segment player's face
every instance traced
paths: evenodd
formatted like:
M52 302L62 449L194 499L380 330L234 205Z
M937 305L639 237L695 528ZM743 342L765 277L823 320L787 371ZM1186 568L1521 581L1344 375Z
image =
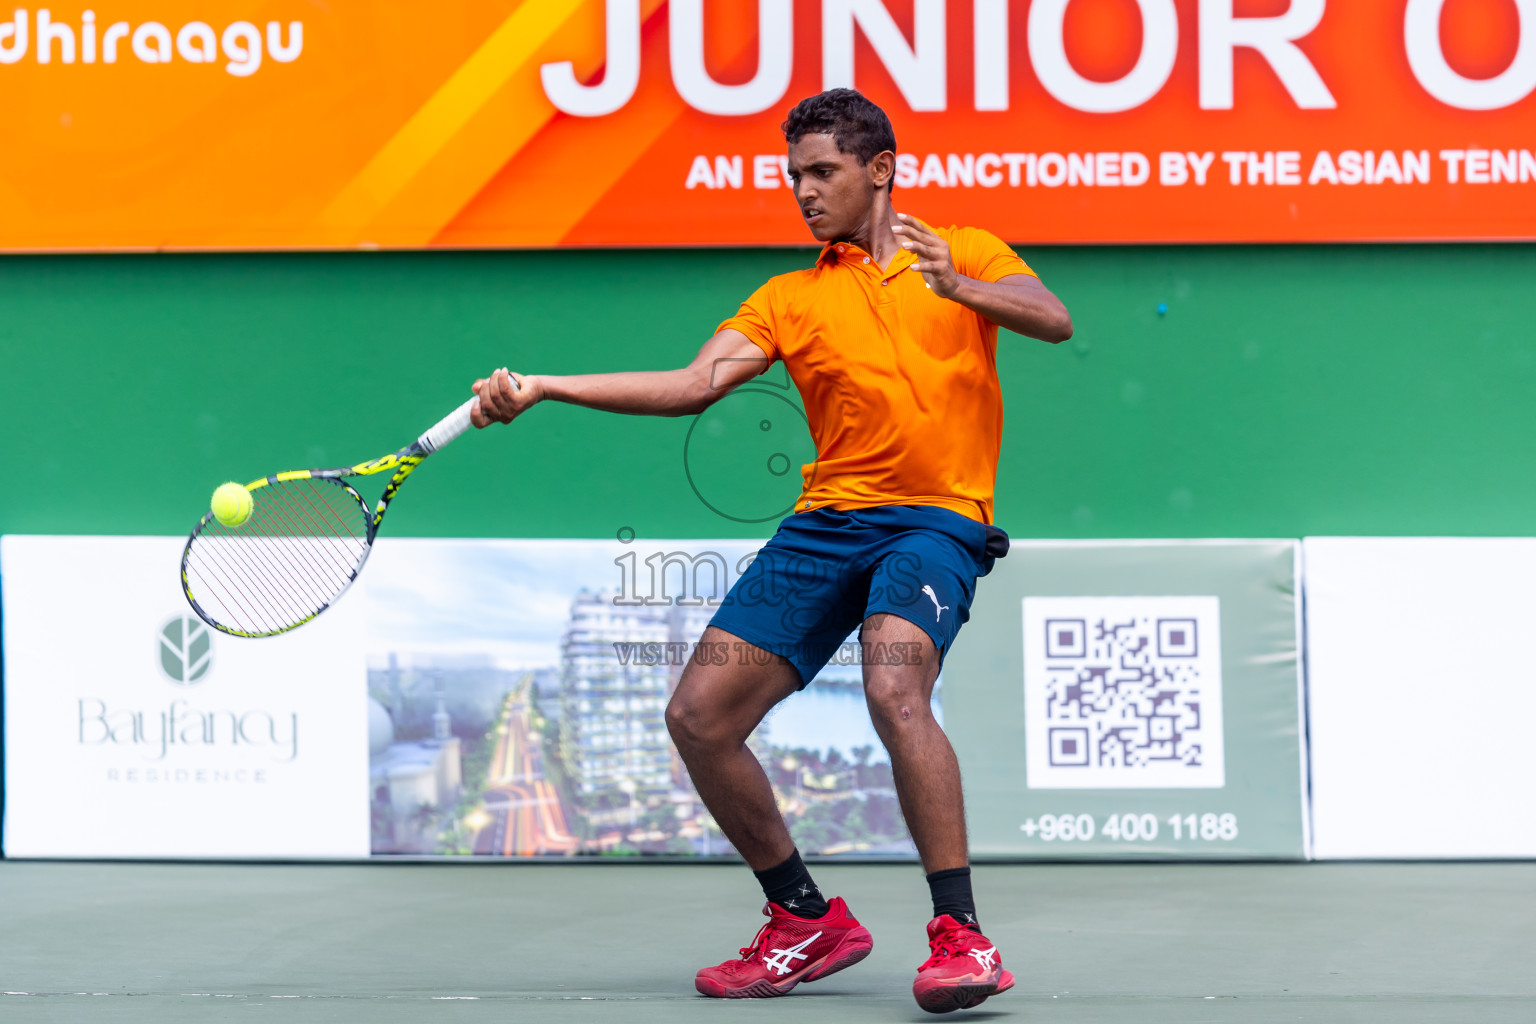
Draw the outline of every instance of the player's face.
M808 134L788 147L788 167L797 204L814 237L823 242L852 235L861 229L868 220L877 190L874 178L879 156L868 165L863 164L854 154L840 152L831 134Z

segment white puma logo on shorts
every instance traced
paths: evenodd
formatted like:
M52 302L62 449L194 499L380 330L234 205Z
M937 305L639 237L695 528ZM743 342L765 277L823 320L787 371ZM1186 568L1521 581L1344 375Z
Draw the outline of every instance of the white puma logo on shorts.
M922 592L931 598L936 608L936 622L940 620L941 616L943 610L947 610L951 606L941 605L933 588L929 585L925 584L922 588Z

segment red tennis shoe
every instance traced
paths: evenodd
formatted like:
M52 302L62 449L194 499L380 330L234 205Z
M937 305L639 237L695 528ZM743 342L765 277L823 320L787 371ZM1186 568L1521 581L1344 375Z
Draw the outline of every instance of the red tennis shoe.
M992 996L1013 988L1014 979L1010 972L1002 968L1000 955L992 942L947 915L941 915L928 923L927 930L932 956L919 967L913 987L914 997L921 1008L932 1013L945 1013L976 1006Z
M695 983L700 994L718 998L766 998L786 995L799 983L819 980L863 960L872 949L872 935L849 914L843 898L832 898L827 914L818 919L804 919L793 915L777 904L767 903L762 912L769 917L750 946L740 949L741 957L698 971Z

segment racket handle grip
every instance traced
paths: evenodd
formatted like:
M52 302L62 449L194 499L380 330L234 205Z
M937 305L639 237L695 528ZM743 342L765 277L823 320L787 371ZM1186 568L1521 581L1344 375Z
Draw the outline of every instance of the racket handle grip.
M471 425L471 412L479 400L477 396L468 400L425 432L417 441L417 445L429 454L441 449L467 431Z

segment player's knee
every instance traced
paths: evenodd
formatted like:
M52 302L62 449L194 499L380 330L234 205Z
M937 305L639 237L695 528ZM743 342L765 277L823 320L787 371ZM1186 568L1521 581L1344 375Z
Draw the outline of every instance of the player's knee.
M675 744L680 748L684 748L692 744L696 737L698 713L695 708L681 699L675 693L665 709L665 722L669 733Z
M930 713L927 702L923 698L920 688L899 677L887 675L877 675L865 680L865 694L871 716L878 728L899 726L903 723L919 720Z
M665 714L665 720L670 735L680 751L686 753L691 751L707 749L721 742L722 732L719 716L713 714L707 706L698 701L685 698L681 693L676 693L668 704Z

